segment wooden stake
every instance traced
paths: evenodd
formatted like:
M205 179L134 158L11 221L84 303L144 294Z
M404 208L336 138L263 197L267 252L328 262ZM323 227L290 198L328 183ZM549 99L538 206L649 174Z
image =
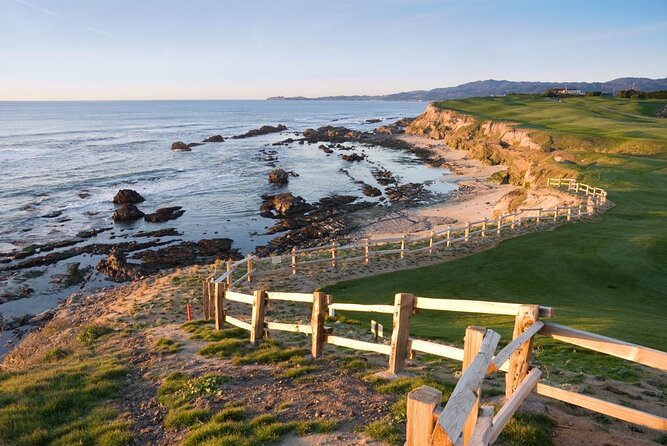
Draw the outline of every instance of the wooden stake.
M208 279L206 279L203 283L202 301L204 313L204 319L207 320L210 318L209 309L209 302L208 283Z
M429 254L432 254L433 250L434 235L434 231L432 230L430 231L429 246Z
M482 327L471 326L466 329L464 341L464 351L463 366L462 370L465 371L472 362L479 351L482 344L486 329ZM472 436L477 421L481 391L477 388L477 401L471 410L470 414L466 421L463 431L463 445L468 445Z
M469 239L470 225L470 221L466 222L466 225L464 233L464 241L467 243Z
M215 283L214 292L214 310L215 326L216 330L220 330L224 328L225 315L224 308L224 293L225 295L224 285L221 283Z
M571 221L571 219L572 211L571 206L567 208L567 221Z
M254 298L252 306L251 328L250 343L256 346L264 336L264 322L266 299L266 291L254 291Z
M391 341L391 351L389 363L389 372L393 374L399 373L404 370L408 347L408 342L410 326L410 321L414 306L414 295L405 293L400 293L395 295L392 338Z
M404 258L405 242L405 235L404 233L401 237L401 243L400 254L400 258L402 259Z
M532 337L522 345L510 358L509 370L506 375L506 397L510 397L521 383L525 377L528 371L530 357L532 349L533 339ZM515 320L513 339L519 336L529 327L539 319L539 305L521 305Z
M442 399L442 393L438 390L428 386L422 386L408 393L407 400L407 414L406 437L407 441L406 446L429 446L432 433L436 425L436 421L433 415L435 409Z
M231 259L227 259L226 264L227 277L226 280L227 285L227 289L230 289L231 287L232 281L231 262L232 264Z
M292 250L292 274L294 275L296 274L297 260L297 254L296 247L293 247Z
M512 213L511 228L513 230L514 230L516 226L516 213L514 213L513 215Z
M449 247L450 247L451 243L451 234L452 230L450 225L446 233L446 241L447 239L446 246Z
M500 216L497 218L496 227L497 225L496 234L499 235L501 234L502 220L502 216Z
M208 305L209 319L213 319L214 317L215 295L215 284L216 283L211 280L208 284Z
M186 304L187 321L189 322L192 321L192 317L191 306L190 304Z
M537 216L536 223L539 225L542 212L542 208L539 208L537 211Z
M311 318L312 340L311 353L314 359L321 356L323 351L323 346L325 341L324 320L327 296L324 292L315 292L313 296L313 302Z
M366 238L364 240L364 260L366 264L369 264L370 260L369 253L369 240L370 239Z
M334 240L334 242L332 242L331 256L332 260L332 266L335 267L337 266L336 258L337 252L337 248L336 250L337 244Z
M557 205L554 209L554 213L553 220L556 221L558 217L559 212L559 208Z
M486 230L488 218L487 220L486 216L483 222L482 221L481 237L484 238L486 237Z
M253 270L252 257L249 253L247 256L247 280L248 282L252 281L252 274Z

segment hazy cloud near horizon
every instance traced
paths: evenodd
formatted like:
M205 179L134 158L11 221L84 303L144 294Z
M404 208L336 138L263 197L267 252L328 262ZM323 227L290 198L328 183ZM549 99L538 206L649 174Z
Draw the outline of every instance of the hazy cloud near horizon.
M448 86L480 79L567 81L603 81L622 76L664 77L667 73L667 2L656 0L635 0L630 7L620 1L456 1L411 0L243 2L196 0L190 2L115 0L0 0L0 100L42 99L257 98L278 95L294 95L380 94Z

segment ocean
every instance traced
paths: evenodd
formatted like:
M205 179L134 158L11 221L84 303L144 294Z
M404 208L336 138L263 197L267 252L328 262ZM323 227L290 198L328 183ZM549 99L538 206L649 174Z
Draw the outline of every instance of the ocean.
M366 200L378 200L362 196L357 179L381 188L371 174L371 167L384 167L398 175L402 183L427 181L429 190L443 194L456 187L444 179L448 170L426 167L414 154L400 150L375 147L363 147L369 161L354 163L342 160L337 152L328 156L315 145L304 144L272 145L308 128L332 125L367 131L406 116L416 116L424 110L425 103L409 102L303 101L105 101L101 102L0 102L0 252L8 252L34 243L41 244L72 238L82 230L113 226L113 230L102 233L82 243L118 241L135 232L173 227L184 234L179 239L196 240L204 238L227 237L234 240L234 247L246 254L271 239L265 232L274 222L258 215L262 195L280 192L291 192L311 202L332 194L356 195ZM7 302L0 303L0 315L9 318L25 313L35 314L52 306L55 299L64 297L72 291L49 279L54 274L62 274L64 265L46 268L42 276L29 279L0 272L0 294L4 293ZM141 220L128 224L114 224L110 218L114 208L112 197L121 188L136 189L147 200L137 206L147 213L166 206L182 206L186 213L177 220L157 224ZM173 152L170 147L173 141L196 142L220 133L227 141L194 147L191 152ZM273 164L296 173L287 186L278 188L268 183L267 178ZM289 127L284 132L237 140L228 138L265 125L280 124ZM16 300L12 298L19 286L29 286L35 290L28 298ZM96 275L89 283L100 287L111 283ZM98 259L90 258L74 260L93 265ZM381 123L366 123L366 119L382 119Z

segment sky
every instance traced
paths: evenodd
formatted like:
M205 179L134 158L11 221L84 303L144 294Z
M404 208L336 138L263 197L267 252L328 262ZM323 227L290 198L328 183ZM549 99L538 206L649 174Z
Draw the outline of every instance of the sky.
M348 94L380 94L452 86L476 80L493 79L544 81L604 81L627 76L658 78L667 77L667 0L553 0L327 0L290 1L164 0L0 0L0 100L222 99L261 99L271 96L314 96Z

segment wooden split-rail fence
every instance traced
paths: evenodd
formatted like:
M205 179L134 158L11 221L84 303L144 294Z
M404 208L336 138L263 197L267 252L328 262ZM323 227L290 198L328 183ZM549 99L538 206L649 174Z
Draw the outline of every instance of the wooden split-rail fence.
M306 293L287 293L260 290L247 294L226 290L225 284L207 281L204 286L204 316L215 320L215 329L222 329L226 323L249 331L251 343L256 345L271 332L280 331L311 335L311 353L314 359L323 356L325 344L388 355L388 376L404 373L407 360L420 353L443 357L463 362L463 372L445 407L438 407L443 395L434 388L423 386L409 393L407 404L407 446L425 446L464 445L485 446L493 444L523 401L531 392L651 429L667 432L667 419L635 409L556 387L540 382L542 374L539 368L531 367L530 362L533 339L537 334L667 372L667 353L638 345L545 321L554 316L554 308L537 305L419 297L406 293L395 294L394 305L337 303L332 296L322 292ZM411 314L422 310L475 313L511 316L515 318L513 338L505 347L497 351L500 335L492 330L481 327L466 328L463 349L410 336ZM390 345L335 335L333 328L325 326L325 316L328 310L393 314L393 324ZM288 301L311 305L310 325L269 321L267 315L272 301ZM505 371L506 388L504 404L494 416L494 406L480 405L481 386L486 375ZM226 308L226 301L251 305L250 322L231 316Z
M607 192L603 189L576 182L574 179L552 179L547 179L547 186L556 187L567 187L567 191L581 198L579 204L572 206L557 206L553 208L525 208L490 219L468 222L464 225L456 227L450 226L431 231L427 235L415 234L404 234L400 237L388 238L365 238L352 244L340 245L335 242L328 245L302 249L293 248L289 254L261 257L250 255L236 262L226 261L224 272L216 277L215 271L212 280L216 282L225 282L227 289L231 289L245 282L249 282L260 274L281 272L295 274L302 268L320 265L335 267L344 262L357 262L368 265L376 258L385 257L406 259L413 255L422 254L431 255L439 251L465 246L472 241L494 237L499 238L509 232L515 232L531 225L535 227L555 222L572 221L594 216L607 201Z

